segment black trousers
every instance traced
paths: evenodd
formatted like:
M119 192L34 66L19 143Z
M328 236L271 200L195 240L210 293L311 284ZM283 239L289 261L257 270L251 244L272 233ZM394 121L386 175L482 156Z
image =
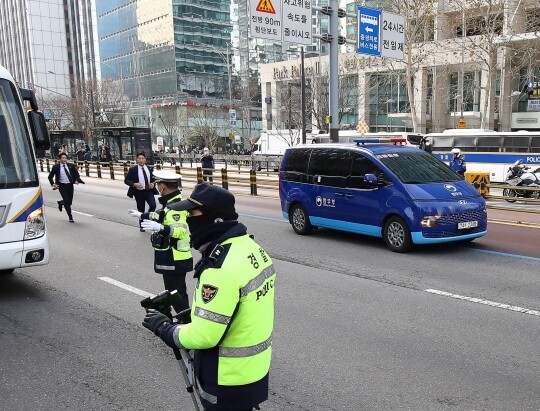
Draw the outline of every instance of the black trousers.
M186 273L175 272L173 273L166 273L162 274L165 289L169 291L177 290L182 299L177 303L173 305L173 307L177 313L189 308L190 302L187 294L185 276L186 278Z
M70 219L72 218L71 206L73 201L74 189L73 184L69 183L67 184L59 183L59 191L62 198L62 202L63 206L65 209L67 214Z
M156 210L156 203L154 195L152 190L135 190L134 195L136 202L137 210L142 213L146 212L145 211L145 206L147 202L149 208L148 212L152 212Z

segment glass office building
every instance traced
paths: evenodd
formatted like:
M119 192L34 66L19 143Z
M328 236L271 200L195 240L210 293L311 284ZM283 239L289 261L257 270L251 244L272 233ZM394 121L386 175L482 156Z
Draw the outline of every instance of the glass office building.
M102 77L120 79L123 83L126 94L131 101L138 101L144 104L150 104L181 100L188 97L208 97L228 99L228 65L227 56L231 38L230 0L211 1L207 0L192 1L178 0L140 0L136 2L125 0L97 0L98 29L100 45Z

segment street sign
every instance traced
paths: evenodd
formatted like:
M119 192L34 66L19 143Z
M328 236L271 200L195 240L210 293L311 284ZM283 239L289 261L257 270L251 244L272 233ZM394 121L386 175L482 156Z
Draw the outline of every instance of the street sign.
M362 138L369 130L369 127L365 120L360 120L362 121L359 121L356 128Z
M229 109L229 122L231 127L235 127L236 125L237 116L236 115L236 110L234 109Z
M282 0L250 0L250 35L253 37L271 40L281 40L282 38Z
M312 45L312 15L311 2L307 1L283 1L282 7L283 35L282 40L286 42L308 45Z
M380 41L381 11L361 6L357 6L357 21L358 23L356 52L358 53L376 56L381 56Z
M405 18L399 15L361 6L357 6L357 19L358 23L357 36L357 53L392 58L400 60L404 60L405 30Z
M404 60L405 30L405 17L393 13L383 12L382 14L381 37L382 43L381 52L381 56L400 60Z
M466 124L466 120L464 118L460 118L458 121L457 126L458 129L464 129L468 126Z

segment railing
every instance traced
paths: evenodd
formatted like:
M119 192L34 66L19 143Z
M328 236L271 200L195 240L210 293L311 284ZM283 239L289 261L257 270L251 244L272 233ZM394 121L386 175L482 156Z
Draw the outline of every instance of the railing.
M158 163L154 165L157 170L162 169L174 170L178 174L182 176L181 183L200 183L207 181L220 185L224 188L229 190L231 186L242 188L249 188L250 195L258 195L258 190L270 190L275 197L279 185L278 172L266 170L257 171L243 165L235 166L230 168L212 169L203 168L198 166L192 167L183 167L178 164L171 166ZM123 180L127 175L129 169L133 164L131 162L119 163L108 162L110 163L82 161L73 161L80 171L81 175L91 178L108 178L112 180ZM50 172L52 165L56 164L58 160L40 159L38 161L40 171L45 172Z

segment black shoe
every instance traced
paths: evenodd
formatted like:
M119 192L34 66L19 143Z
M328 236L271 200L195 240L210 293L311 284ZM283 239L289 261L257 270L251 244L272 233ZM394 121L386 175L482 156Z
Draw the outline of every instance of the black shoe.
M74 222L73 218L69 218L69 222L71 223L75 223Z
M61 213L62 211L63 202L62 201L58 201L58 208Z
M142 228L140 228L140 232L144 232L146 231Z

